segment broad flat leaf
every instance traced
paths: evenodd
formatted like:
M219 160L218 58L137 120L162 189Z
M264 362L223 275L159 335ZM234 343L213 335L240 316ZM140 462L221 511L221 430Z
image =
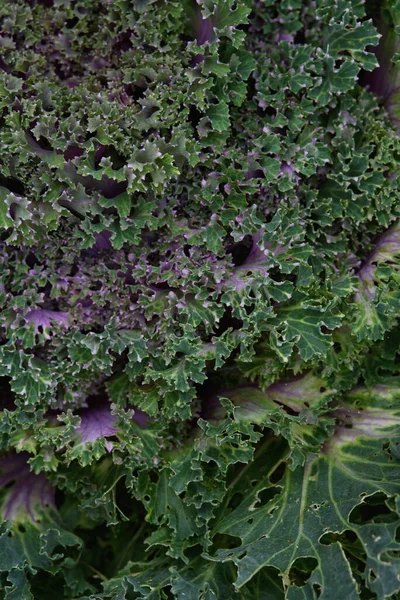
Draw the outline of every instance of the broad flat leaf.
M240 593L243 600L284 600L284 591L281 579L276 569L268 568L263 568L254 576L250 582L241 588Z
M386 451L385 440L400 434L400 411L388 411L389 404L374 398L362 411L344 406L343 413L348 415L349 420L338 426L334 435L318 458L310 458L304 468L297 468L294 472L286 468L284 476L277 485L276 491L268 478L262 479L237 508L217 525L216 532L241 537L242 545L231 550L217 551L216 560L232 560L239 567L236 585L240 588L263 566L273 566L281 572L284 584L288 586L287 599L316 598L313 585L321 586L321 597L329 599L340 597L356 600L359 596L347 557L349 550L339 536L348 531L354 532L366 553L366 563L363 577L367 586L382 600L400 589L400 582L397 576L400 562L396 555L400 549L400 542L396 540L396 531L400 524L400 518L388 518L357 520L354 512L377 493L382 493L391 499L400 493L400 459ZM291 582L291 568L298 559L311 557L316 561L305 586L299 591ZM266 489L276 496L258 508L261 491ZM337 541L329 541L329 534L339 534ZM393 554L390 559L384 558L383 551ZM237 490L244 484L238 480ZM352 429L348 429L350 423L354 424ZM370 569L375 575L370 578Z
M174 569L172 575L172 590L176 597L176 600L219 600L223 598L229 598L232 593L232 584L235 575L234 571L229 565L207 562L201 559L197 559L186 568L178 571Z

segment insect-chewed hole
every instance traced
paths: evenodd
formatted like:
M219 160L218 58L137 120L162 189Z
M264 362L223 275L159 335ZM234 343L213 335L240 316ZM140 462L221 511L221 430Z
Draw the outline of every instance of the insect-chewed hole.
M229 502L228 507L229 505L229 508L233 509L237 508L242 501L243 500L243 496L241 493L237 492L232 496L232 497Z
M311 576L318 564L318 561L313 557L302 557L295 560L289 572L289 576L291 583L299 587L303 587Z
M381 492L377 492L369 496L366 496L361 503L354 507L349 516L349 521L350 523L359 525L373 522L374 523L394 523L398 518L396 513L390 509L387 502L388 500L387 496Z
M268 487L258 492L257 496L258 500L257 501L256 508L260 508L260 507L265 505L273 498L278 494L280 493L280 490L274 487Z
M314 583L313 585L313 589L317 598L319 598L321 596L322 590L320 585Z
M377 578L376 574L373 569L370 569L368 575L368 579L369 577L370 582L374 582Z
M276 469L272 472L269 478L271 483L275 484L279 482L282 478L285 472L287 464L287 463L283 461L281 462L280 462Z
M331 545L338 542L342 542L344 544L348 543L349 544L353 544L358 540L357 536L354 531L349 530L345 530L343 533L339 534L331 532L326 533L319 538L319 543L323 545Z

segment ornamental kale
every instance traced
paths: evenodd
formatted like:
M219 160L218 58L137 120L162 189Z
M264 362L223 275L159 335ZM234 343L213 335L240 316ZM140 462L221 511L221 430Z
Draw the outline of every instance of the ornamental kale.
M55 595L70 600L230 600L400 599L400 135L400 5L398 1L292 0L4 0L0 5L0 502L0 598L7 600L47 600Z

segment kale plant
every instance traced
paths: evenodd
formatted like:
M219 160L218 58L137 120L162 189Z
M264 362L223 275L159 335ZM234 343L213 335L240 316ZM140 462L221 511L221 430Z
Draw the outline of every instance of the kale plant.
M138 0L3 0L0 4L0 545L0 598L7 600L53 600L100 600L379 600L400 598L400 65L400 0Z

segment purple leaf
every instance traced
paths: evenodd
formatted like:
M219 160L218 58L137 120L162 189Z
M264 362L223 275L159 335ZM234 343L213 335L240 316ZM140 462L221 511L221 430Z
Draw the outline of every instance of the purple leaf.
M110 249L112 246L110 239L112 234L113 233L107 230L105 230L95 235L95 242L93 246L92 245L91 250L96 251L101 251Z
M94 441L99 438L105 438L109 436L114 436L117 432L115 425L116 418L111 413L109 404L101 404L97 406L85 409L80 413L81 423L76 431L80 438L81 443L85 443L90 441ZM111 442L107 441L105 444L108 451L111 451L112 446Z
M42 309L35 309L28 312L25 318L28 323L33 323L36 331L41 327L43 328L43 332L46 333L50 330L53 324L57 323L64 327L68 327L70 323L70 318L68 313L64 312L54 311Z
M135 408L134 411L133 420L142 428L147 428L153 420L148 414L143 411L139 409Z
M14 483L6 492L1 505L1 513L4 520L9 519L13 521L30 519L35 524L40 518L39 511L50 505L55 505L55 490L43 473L37 474L31 472L27 461L29 457L28 453L22 452L22 453L5 456L0 459L0 489Z
M119 431L116 425L117 418L111 414L110 405L101 401L97 406L89 407L80 411L81 425L75 430L80 439L80 443L92 442L100 438L105 438L115 436ZM142 428L146 428L152 421L151 417L139 409L134 408L133 420ZM105 440L106 449L110 452L112 448L112 444L110 440Z
M209 42L212 38L214 31L214 27L216 24L216 15L213 17L203 18L199 9L197 9L196 13L196 18L194 23L195 37L196 41L199 46Z

